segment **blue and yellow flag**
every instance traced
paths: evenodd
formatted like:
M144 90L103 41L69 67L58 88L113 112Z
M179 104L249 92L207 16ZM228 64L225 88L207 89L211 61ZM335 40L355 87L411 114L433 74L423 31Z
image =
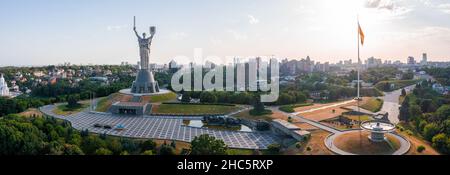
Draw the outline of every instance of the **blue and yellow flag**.
M363 31L359 23L358 24L358 33L359 31L361 45L364 45L364 40L365 36Z

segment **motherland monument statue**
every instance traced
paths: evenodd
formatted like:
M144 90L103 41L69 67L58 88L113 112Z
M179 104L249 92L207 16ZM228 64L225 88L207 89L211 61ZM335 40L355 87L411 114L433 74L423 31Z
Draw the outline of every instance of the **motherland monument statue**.
M141 37L136 28L136 17L134 17L134 25L133 29L138 39L139 46L140 50L140 69L137 76L135 81L133 83L131 90L132 93L141 94L156 93L160 91L159 87L158 82L154 80L153 72L149 69L149 65L150 49L152 42L154 36L156 32L156 27L152 26L151 28L150 26L150 35L147 39L146 34L147 33L143 33Z

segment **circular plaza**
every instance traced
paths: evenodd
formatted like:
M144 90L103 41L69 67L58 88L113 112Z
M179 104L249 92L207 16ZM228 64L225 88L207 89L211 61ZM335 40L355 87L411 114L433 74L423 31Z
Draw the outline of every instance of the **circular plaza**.
M343 155L402 155L407 153L410 148L410 144L408 140L401 136L393 133L385 133L382 140L375 140L371 139L373 133L367 130L360 129L356 130L350 130L334 133L328 136L325 140L325 144L327 148L336 154Z

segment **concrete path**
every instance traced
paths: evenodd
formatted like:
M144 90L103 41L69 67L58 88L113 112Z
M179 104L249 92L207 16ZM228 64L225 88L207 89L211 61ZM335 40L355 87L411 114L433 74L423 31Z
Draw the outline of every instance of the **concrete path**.
M347 104L348 104L356 101L354 100L348 100L350 101L340 102L342 103L337 103L329 105L323 106L316 108L311 109L303 111L291 113L293 115L300 115L298 114L308 113L320 110L326 109L328 108L335 107Z
M382 97L384 101L381 111L389 112L387 113L389 114L388 118L391 123L398 124L399 122L399 109L400 105L399 102L399 98L401 95L401 93L402 89L397 90L392 92L384 92L385 95L386 96ZM405 90L408 92L412 91L415 87L415 85L413 85L411 86L405 87Z

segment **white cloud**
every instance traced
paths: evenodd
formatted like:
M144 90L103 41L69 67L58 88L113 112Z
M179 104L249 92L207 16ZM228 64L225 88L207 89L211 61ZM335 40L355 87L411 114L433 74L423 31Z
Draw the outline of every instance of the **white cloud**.
M401 0L366 0L365 5L366 8L373 9L377 10L380 15L382 15L386 17L386 19L403 19L406 15L414 10L412 5L407 5ZM387 13L382 14L383 11Z
M251 24L258 24L259 23L259 19L256 18L252 15L248 15L250 25Z
M381 9L394 10L395 6L393 1L391 0L367 0L366 3L365 7L368 8L374 8Z
M444 13L449 14L450 14L450 3L446 3L438 2L430 0L421 0L419 1L425 5L425 6L436 9Z
M450 3L444 3L446 4L441 4L437 5L437 8L441 11L445 13L450 14Z

